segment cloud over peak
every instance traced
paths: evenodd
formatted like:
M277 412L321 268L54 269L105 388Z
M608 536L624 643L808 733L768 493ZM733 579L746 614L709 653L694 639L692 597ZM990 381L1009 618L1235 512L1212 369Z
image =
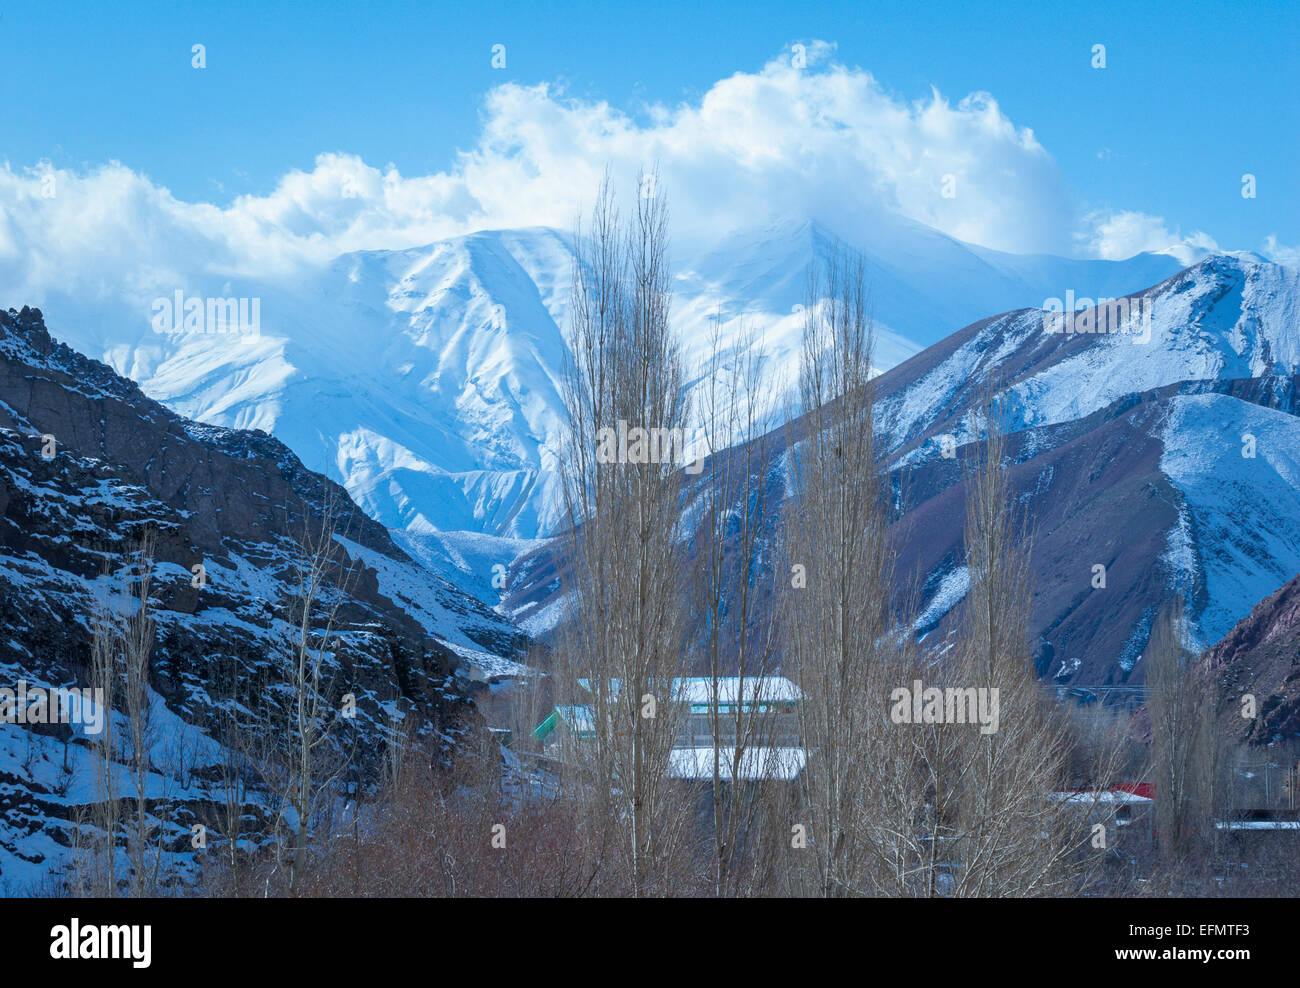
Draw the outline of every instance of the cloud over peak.
M933 88L924 98L908 102L889 92L866 70L835 62L833 45L818 41L792 46L755 72L737 72L716 82L697 102L646 105L634 114L598 100L570 98L558 84L502 84L484 95L480 138L444 172L408 176L341 151L319 153L310 171L290 170L266 194L241 196L226 205L178 200L146 175L113 161L81 173L40 166L0 169L0 281L10 298L38 301L50 290L147 293L184 282L187 275L222 276L285 274L358 249L400 249L482 229L543 225L567 229L590 200L607 167L626 195L639 172L657 167L670 201L676 240L712 238L777 217L811 218L854 240L882 213L900 215L967 242L1018 253L1086 253L1111 259L1180 242L1160 218L1133 211L1080 216L1051 156L1029 128L1011 121L991 94L976 91L953 102ZM1210 237L1197 232L1188 242L1213 247Z

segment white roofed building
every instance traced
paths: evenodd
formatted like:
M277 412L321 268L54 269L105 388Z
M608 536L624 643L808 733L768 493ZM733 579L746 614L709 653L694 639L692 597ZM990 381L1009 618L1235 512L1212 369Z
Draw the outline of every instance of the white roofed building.
M670 778L703 781L714 779L716 749L720 782L793 781L805 769L807 758L798 727L798 705L802 695L797 685L784 676L683 677L672 680L667 702L675 707L674 714L679 726L667 771ZM583 705L558 706L534 730L534 736L552 749L563 740L595 737L595 710L599 702ZM608 701L617 700L623 686L619 680L608 681ZM578 687L590 694L595 693L591 679L578 679Z

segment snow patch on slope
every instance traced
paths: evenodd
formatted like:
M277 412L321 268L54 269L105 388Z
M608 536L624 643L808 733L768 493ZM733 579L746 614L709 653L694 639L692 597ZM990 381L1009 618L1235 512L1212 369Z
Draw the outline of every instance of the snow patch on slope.
M914 631L923 632L933 629L970 591L970 571L966 565L960 565L942 577L927 607L914 623Z
M1197 618L1202 645L1218 641L1259 602L1300 571L1300 418L1221 395L1175 396L1162 435L1164 450L1159 467L1183 495L1185 515L1172 533L1166 559L1186 572L1203 571L1207 604ZM1255 437L1255 457L1243 456L1246 435ZM1189 525L1196 532L1196 559L1187 538Z
M34 300L57 317L73 345L138 381L145 392L189 417L226 426L263 429L294 449L307 466L341 482L364 511L387 526L420 532L468 530L509 538L546 537L562 523L557 483L563 416L560 386L573 262L569 237L553 229L490 230L410 249L348 253L295 283L186 273L187 296L259 298L262 334L252 342L215 335L159 335L149 329L150 299L173 292L175 284L131 286L120 300L55 297ZM1039 303L1065 284L1096 292L1142 287L1174 273L1176 260L1149 254L1118 263L1007 255L974 247L897 217L882 216L868 229L833 232L806 221L785 219L726 234L677 254L673 322L683 341L692 388L700 387L711 320L720 319L725 344L736 343L751 327L761 335L771 359L764 379L773 384L772 425L781 420L795 375L807 276L839 239L863 252L878 334L875 368L885 370L943 336L989 313Z

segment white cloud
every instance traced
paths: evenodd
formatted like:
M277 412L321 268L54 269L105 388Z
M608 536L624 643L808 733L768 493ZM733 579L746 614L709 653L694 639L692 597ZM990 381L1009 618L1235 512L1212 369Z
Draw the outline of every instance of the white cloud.
M1099 211L1084 217L1084 228L1077 238L1085 247L1088 254L1104 259L1121 260L1144 251L1170 253L1189 264L1207 252L1218 250L1218 244L1207 234L1199 230L1185 237L1177 230L1171 231L1163 218L1136 211Z
M568 225L578 204L577 191L590 195L607 162L618 179L658 161L677 225L687 233L731 228L777 212L848 224L868 222L875 209L894 211L963 239L1002 249L1037 251L1066 248L1071 209L1053 161L1028 129L1015 127L988 93L971 94L954 105L937 93L908 104L886 93L869 73L832 63L830 45L809 45L807 69L795 69L787 55L770 61L759 73L738 73L715 84L696 105L650 108L640 121L605 105L570 101L548 87L502 86L488 95L486 128L480 146L461 160L457 174L489 222L509 224L522 209L533 222ZM954 176L954 198L941 195L946 175Z
M1079 246L1073 200L1063 188L1056 164L1029 129L1015 125L986 92L951 102L936 91L912 103L888 93L867 71L836 64L830 44L809 44L805 69L794 68L788 52L753 73L740 72L717 82L696 103L646 106L633 115L601 102L568 98L557 86L504 84L485 95L480 140L444 173L405 177L392 165L377 167L349 154L320 154L310 171L291 170L269 194L241 196L226 206L181 201L145 176L114 162L83 172L0 168L0 284L7 304L41 300L50 291L148 296L196 277L277 276L358 249L400 249L483 228L547 225L567 229L591 198L606 165L625 188L639 169L658 163L671 206L676 241L721 233L778 216L818 219L852 239L867 242L873 215L882 210L901 214L963 240L1015 252L1070 253ZM1092 226L1082 242L1097 256L1117 257L1175 242L1160 220L1137 213L1117 213ZM53 174L55 197L43 198L44 176Z
M1280 243L1275 235L1269 235L1265 241L1263 253L1273 261L1280 264L1293 267L1300 267L1300 246L1286 246Z

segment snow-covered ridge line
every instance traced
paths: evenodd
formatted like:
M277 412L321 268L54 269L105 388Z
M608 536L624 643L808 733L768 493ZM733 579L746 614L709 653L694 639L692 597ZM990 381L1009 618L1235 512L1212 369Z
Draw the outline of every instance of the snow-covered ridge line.
M78 298L44 300L75 344L141 382L146 393L195 420L272 433L302 456L307 466L340 482L362 509L388 527L423 534L464 530L512 539L534 539L554 532L561 516L556 478L563 425L560 379L574 255L568 235L549 228L483 231L413 249L348 253L298 283L193 277L185 286L154 286L140 297L87 306ZM1159 281L1179 269L1176 259L1147 254L1122 262L1020 257L974 247L897 217L882 216L868 229L833 230L799 218L783 219L676 250L673 319L686 348L686 367L703 367L711 320L721 319L725 344L750 328L760 332L770 358L768 378L776 385L773 425L778 424L795 373L807 275L839 241L863 253L878 333L877 367L884 371L976 319L1064 293L1116 294ZM180 287L189 295L260 298L261 337L250 343L214 334L154 333L149 323L149 300Z

